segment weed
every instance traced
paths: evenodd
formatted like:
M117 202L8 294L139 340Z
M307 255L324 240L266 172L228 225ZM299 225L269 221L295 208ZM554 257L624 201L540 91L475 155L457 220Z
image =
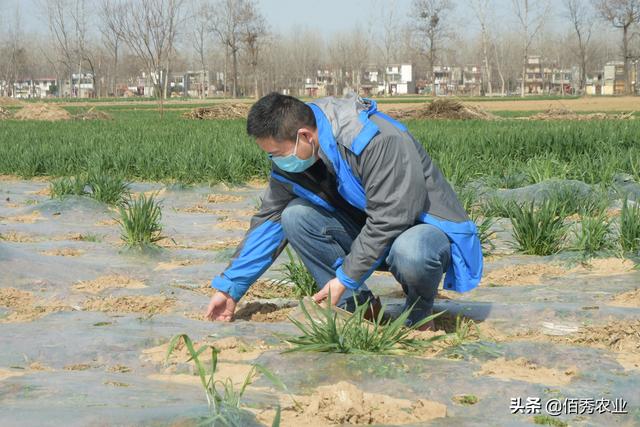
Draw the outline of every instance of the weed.
M610 245L609 239L611 228L611 223L606 214L602 213L597 216L589 216L581 215L580 220L581 225L579 230L574 230L576 241L573 246L573 249L581 251L587 254L592 254L603 249L607 249Z
M171 339L166 356L167 361L182 339L190 355L189 361L193 361L207 400L210 413L210 417L206 420L207 424L233 427L246 425L247 412L241 409L241 402L244 394L256 375L260 372L276 385L286 390L284 384L267 369L259 365L253 365L239 389L235 386L230 378L219 380L215 378L219 350L211 345L205 345L196 350L190 337L185 334L178 334ZM199 357L203 353L208 350L211 352L211 362L209 372ZM280 426L280 407L276 411L276 415L272 426Z
M161 219L161 207L156 201L153 195L148 197L143 193L136 199L128 198L119 208L120 217L118 221L122 229L121 238L129 247L151 245L165 237L161 235L162 230Z
M330 306L321 307L311 303L310 307L316 316L312 315L306 305L305 301L301 301L300 306L305 318L304 322L289 318L300 331L302 335L287 341L294 346L287 352L298 351L305 351L370 354L400 354L423 349L445 336L435 336L426 340L417 339L412 336L413 332L441 314L439 313L429 316L409 327L404 326L411 309L405 311L393 321L384 320L384 307L372 322L365 321L365 315L369 310L369 302L357 306L352 315L344 317L340 315Z
M632 207L627 198L625 198L621 211L620 222L620 246L623 251L632 252L640 251L640 205L637 201Z
M514 210L510 219L513 227L513 235L516 241L518 249L523 253L531 255L550 255L559 252L566 236L567 227L564 223L564 218L565 214L562 206L559 206L554 200L548 200L542 203L536 208L534 202L522 206L514 205Z
M314 295L317 292L317 288L315 280L302 262L292 252L288 246L285 250L288 257L289 261L283 265L282 270L284 273L284 277L281 281L287 281L294 284L295 294L296 297L301 298Z
M113 205L120 205L129 192L128 186L122 177L117 174L111 174L99 171L95 171L90 173L88 178L89 184L92 190L91 196L95 199L101 202Z
M52 199L60 199L72 195L81 196L86 194L85 188L87 184L86 177L79 175L72 177L65 177L55 180L50 183L50 194Z

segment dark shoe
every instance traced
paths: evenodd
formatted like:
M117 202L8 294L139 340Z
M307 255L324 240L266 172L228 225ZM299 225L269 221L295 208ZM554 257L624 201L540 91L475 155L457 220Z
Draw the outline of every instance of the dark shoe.
M364 316L364 318L369 321L376 319L382 309L382 305L379 298L370 291L362 291L353 297L348 299L340 308L352 313L354 312L357 306L365 305L368 301L370 305Z

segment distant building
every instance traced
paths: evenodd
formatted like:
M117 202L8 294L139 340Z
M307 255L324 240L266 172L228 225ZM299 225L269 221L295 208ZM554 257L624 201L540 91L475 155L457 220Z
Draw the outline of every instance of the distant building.
M483 94L482 87L483 83L482 76L482 68L477 65L468 65L464 67L462 74L462 94L470 96L480 96Z
M620 61L610 61L604 67L604 74L603 72L604 79L602 89L602 95L620 95L625 93L625 77L624 62Z
M535 95L542 94L544 90L544 83L541 56L528 56L527 59L525 69L525 94Z
M406 64L391 64L386 66L385 71L385 80L386 84L385 93L392 95L411 94L415 93L415 78L413 65L405 63Z
M58 82L56 78L49 77L28 79L21 79L13 83L13 97L26 99L39 98L45 98L57 95L58 86Z
M364 72L361 78L360 89L360 95L364 96L381 95L385 93L386 86L384 80L384 74L381 70L374 66L369 66Z
M328 70L317 70L314 77L305 79L304 90L304 95L311 97L323 97L332 95L335 93L334 74Z

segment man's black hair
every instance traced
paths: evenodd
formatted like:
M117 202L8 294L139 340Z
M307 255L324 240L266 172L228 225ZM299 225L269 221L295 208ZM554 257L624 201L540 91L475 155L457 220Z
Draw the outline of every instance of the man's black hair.
M314 114L311 108L297 98L273 92L258 100L251 108L248 115L247 126L247 131L249 135L258 138L273 138L278 141L287 140L296 140L296 135L298 130L303 127L307 127L316 128L316 122Z

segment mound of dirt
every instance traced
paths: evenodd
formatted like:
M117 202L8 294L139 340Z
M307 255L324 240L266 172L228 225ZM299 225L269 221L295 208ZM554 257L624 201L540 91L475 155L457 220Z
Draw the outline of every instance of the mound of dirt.
M6 307L13 311L5 317L0 319L0 323L7 322L21 322L32 321L42 317L48 314L60 311L70 310L70 307L64 305L56 302L52 302L42 305L35 304L33 293L13 288L0 288L0 307Z
M149 296L137 295L135 296L124 296L118 297L110 296L105 298L101 297L92 298L86 301L83 305L84 311L97 311L113 313L132 313L149 314L166 313L174 306L175 300L162 296Z
M279 283L274 280L268 280L260 279L251 286L243 297L244 300L259 299L283 298L292 299L296 299L297 297L294 287L283 283Z
M8 119L12 117L12 113L8 110L4 108L0 107L0 120Z
M55 105L40 103L38 104L27 104L15 114L14 118L21 120L53 121L70 120L72 117L67 111Z
M498 378L510 380L517 380L553 386L561 386L569 383L575 374L575 370L567 370L563 372L556 369L541 367L534 363L522 357L511 360L506 360L503 356L494 360L489 361L483 364L480 371L476 372L476 376L486 375Z
M432 102L423 104L416 108L407 108L393 109L388 111L389 115L400 120L409 119L435 119L458 120L497 120L501 118L474 106L468 105L452 99L436 99Z
M634 290L625 292L617 295L612 299L610 305L628 307L640 307L640 288Z
M216 120L239 119L246 119L251 105L243 103L222 103L220 104L197 108L189 112L184 113L183 117L190 119L205 120Z
M216 348L219 352L218 359L222 361L242 361L253 360L270 348L264 341L260 340L253 342L248 342L236 337L228 337L215 340L209 337L192 343L196 351L205 345L210 345ZM180 340L167 360L167 354L169 343L146 349L142 351L142 359L160 365L182 363L190 363L190 355L183 340ZM211 352L208 350L200 355L199 359L204 362L211 360Z
M535 285L541 283L541 279L547 276L558 276L566 273L567 269L551 264L522 264L509 266L494 270L485 274L482 280L483 284L491 284L503 286L518 285Z
M139 289L147 287L142 281L121 275L108 275L99 277L97 279L90 281L82 281L73 286L74 290L95 294L99 293L106 289L122 288L129 289Z
M354 385L344 381L332 385L318 387L311 396L296 396L296 400L301 406L286 407L282 412L282 426L307 425L363 425L378 424L391 425L416 424L446 416L446 405L437 402L420 399L414 402L385 395L365 392ZM265 413L259 415L259 419L271 420L274 415Z
M93 107L88 110L77 114L73 116L73 119L78 120L86 121L95 120L112 120L113 118L111 115L105 112L95 110L95 107Z
M629 120L633 119L634 112L627 113L613 114L599 113L579 114L571 110L564 108L557 108L553 109L549 109L543 112L524 118L530 120L573 120L577 121L594 120L604 120L608 119L619 120Z
M573 336L569 338L570 343L586 345L592 347L609 349L618 352L633 353L640 354L640 320L628 321L621 320L619 321L614 321L602 326L588 326L581 329Z

